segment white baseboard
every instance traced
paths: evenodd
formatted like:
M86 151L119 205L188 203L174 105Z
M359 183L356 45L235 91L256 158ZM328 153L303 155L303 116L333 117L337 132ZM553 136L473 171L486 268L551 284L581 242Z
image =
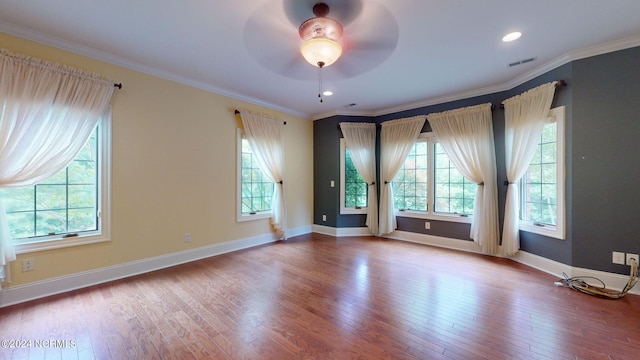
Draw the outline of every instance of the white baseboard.
M0 308L40 298L132 276L205 258L261 245L277 241L272 234L265 234L257 236L208 246L98 269L7 288L0 290ZM560 280L565 272L569 277L582 276L591 276L602 280L606 285L608 289L621 290L628 281L628 276L612 273L574 267L532 254L521 251L510 259L555 276ZM467 252L482 253L480 248L475 242L400 231L395 231L386 238L440 247ZM331 236L372 236L367 228L336 228L313 224L315 225L287 230L288 238L314 232ZM640 285L636 285L629 293L640 295Z
M565 274L569 277L590 277L599 279L605 284L607 289L619 291L622 290L629 280L629 275L624 275L583 268L574 267L532 254L520 251L511 259L523 264L558 277L558 279L563 279ZM628 292L632 294L640 295L640 285L636 285ZM603 285L593 279L585 278L584 281L591 285L598 286Z
M305 226L292 229L287 229L286 234L288 239L289 238L290 238L302 235L308 234L312 232L312 225L307 225L309 226Z
M331 236L337 236L337 229L332 227L314 224L312 226L312 231L315 233Z
M387 238L404 241L440 247L468 252L478 253L482 253L481 248L475 242L471 241L440 237L431 235L400 231L395 231L392 233L385 236Z
M570 277L582 276L589 277L593 277L602 280L606 285L606 289L621 291L629 280L629 275L624 275L570 266L553 260L529 253L520 250L515 256L507 258L555 276L559 279L564 278L563 273ZM471 241L459 240L409 232L396 231L385 237L398 240L411 242L457 250L478 253L482 253L481 248L475 243ZM636 285L628 292L632 294L640 295L640 285ZM585 279L586 282L591 285L601 286L601 284L591 279Z
M313 224L312 228L313 232L331 236L341 237L356 236L373 236L370 231L367 227L359 227L341 228L337 228L326 226Z
M271 233L248 238L231 241L150 258L59 277L3 289L0 292L0 308L48 296L66 292L144 273L185 263L209 257L277 241ZM298 234L305 231L309 232L306 227L287 231L291 234Z

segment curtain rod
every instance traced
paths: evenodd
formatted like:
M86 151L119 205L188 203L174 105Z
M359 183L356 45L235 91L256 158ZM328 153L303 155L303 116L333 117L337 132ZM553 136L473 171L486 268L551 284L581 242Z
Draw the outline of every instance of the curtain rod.
M122 83L114 83L113 86L119 88L117 89L122 89Z
M236 110L233 112L237 115L242 113L240 111L236 109ZM288 123L285 121L283 121L283 124L285 125Z
M567 85L565 81L563 80L558 80L555 85L556 88L560 87L565 86ZM500 104L500 109L505 109L504 104Z

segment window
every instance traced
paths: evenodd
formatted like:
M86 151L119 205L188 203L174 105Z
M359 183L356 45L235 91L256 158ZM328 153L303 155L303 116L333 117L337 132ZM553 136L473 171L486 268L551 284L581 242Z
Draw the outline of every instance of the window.
M352 161L345 143L344 138L340 138L340 176L341 174L340 211L341 214L366 214L368 203L368 185L357 171Z
M419 139L413 147L403 165L396 175L393 181L394 203L394 207L401 211L419 211L426 212L428 209L428 144L426 139Z
M437 219L462 222L470 222L467 216L472 214L475 195L476 184L463 177L450 161L440 145L436 142L435 137L432 133L422 133L419 137L393 181L394 205L400 216Z
M434 181L435 191L434 212L445 213L459 214L463 216L473 215L474 202L477 185L463 176L451 162L439 143L434 143Z
M0 192L17 253L22 253L104 241L109 240L110 158L110 115L104 115L87 143L68 167L56 175L34 186L17 188L0 188Z
M551 110L551 117L555 121L544 126L535 154L520 182L520 229L523 230L557 238L564 239L564 106Z
M271 204L274 192L274 183L268 179L264 173L259 169L248 141L244 136L242 129L238 129L238 177L239 181L238 188L238 208L237 221L244 221L271 217Z

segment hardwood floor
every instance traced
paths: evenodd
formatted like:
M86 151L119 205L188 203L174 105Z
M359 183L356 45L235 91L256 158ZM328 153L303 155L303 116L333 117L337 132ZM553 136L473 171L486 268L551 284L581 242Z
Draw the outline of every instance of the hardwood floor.
M371 237L341 238L312 234L282 242L240 251L44 299L0 309L0 359L358 359L640 359L640 296L630 295L618 300L601 299L552 285L556 277L508 260Z

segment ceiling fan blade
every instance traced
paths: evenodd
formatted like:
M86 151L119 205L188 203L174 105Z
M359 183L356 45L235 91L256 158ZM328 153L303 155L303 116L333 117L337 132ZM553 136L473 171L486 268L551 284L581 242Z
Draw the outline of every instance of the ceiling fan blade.
M258 11L247 20L244 31L244 39L245 47L250 55L257 63L271 71L287 77L299 79L304 79L308 77L305 65L310 66L305 62L300 53L299 48L301 42L297 28L292 26L285 21L283 22L284 15L276 17L266 17L262 16L265 11Z
M313 6L318 3L323 2L329 6L329 13L327 16L340 22L343 26L347 26L361 14L363 6L362 0L283 0L283 9L290 23L297 28L303 21L314 17L313 10Z
M346 78L353 77L370 71L386 61L392 54L396 48L399 35L399 28L392 16L385 16L386 9L381 6L375 7L368 4L369 8L365 12L372 13L372 18L385 19L379 21L373 20L377 25L374 27L367 23L369 18L360 18L345 30L343 55L334 65L337 69L332 76Z
M343 55L332 67L336 69L324 71L328 79L341 79L353 77L369 71L383 63L394 52L398 39L398 25L392 14L382 5L376 1L372 0L365 3L361 0L325 0L330 8L329 16L341 22L345 28L343 40ZM266 2L247 20L244 33L245 46L250 55L262 66L275 73L291 78L307 81L317 79L317 68L307 63L300 53L301 40L298 33L298 27L304 21L314 16L311 8L321 0L283 0L283 6L276 11L276 15L267 17L263 14L273 13L273 2Z

